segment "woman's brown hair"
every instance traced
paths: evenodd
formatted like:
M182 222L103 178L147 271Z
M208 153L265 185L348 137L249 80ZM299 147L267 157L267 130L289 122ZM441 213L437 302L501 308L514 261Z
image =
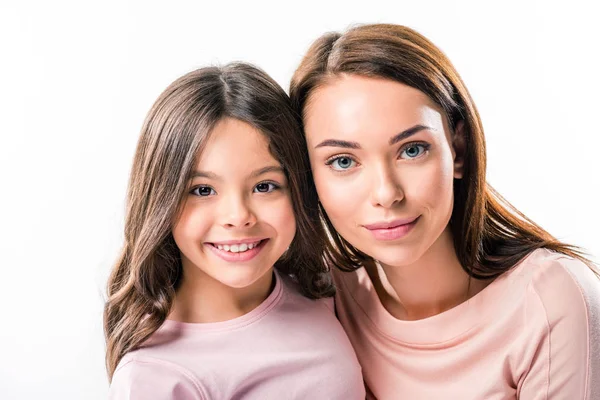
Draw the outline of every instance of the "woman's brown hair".
M108 280L107 299L104 312L104 329L107 343L106 364L110 380L117 365L126 353L137 348L159 328L168 316L182 273L180 254L172 236L171 229L181 209L189 178L198 157L216 123L223 118L234 118L249 124L264 134L268 140L271 153L280 162L288 179L297 227L296 234L288 250L275 265L281 272L294 278L305 296L312 298L332 296L333 289L322 254L325 235L319 220L316 192L310 175L310 164L298 117L291 107L289 98L280 86L261 70L248 64L236 63L221 67L208 67L191 72L173 82L159 97L152 107L143 125L133 163L128 190L124 235L124 246ZM312 209L304 204L316 204Z
M355 27L344 33L327 33L313 43L292 78L290 92L292 103L297 112L304 117L314 91L345 74L393 80L420 90L442 107L448 118L452 132L459 121L463 121L466 144L464 178L454 180L454 206L450 223L457 255L465 271L471 276L478 279L493 278L508 270L537 248L547 248L579 259L592 266L579 249L559 241L517 210L497 193L486 181L486 154L483 128L477 109L464 83L447 57L433 43L417 32L404 26L388 24L375 24ZM329 240L325 256L329 263L345 271L351 271L373 259L356 249L336 232L327 215L321 206L321 218L327 228Z

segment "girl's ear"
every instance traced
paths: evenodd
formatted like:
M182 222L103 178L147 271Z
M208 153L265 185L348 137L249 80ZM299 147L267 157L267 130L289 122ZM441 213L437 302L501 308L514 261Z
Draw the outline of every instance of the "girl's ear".
M463 119L457 123L453 133L452 134L452 145L454 157L454 178L459 179L463 178L464 170L464 164L466 148L465 125Z

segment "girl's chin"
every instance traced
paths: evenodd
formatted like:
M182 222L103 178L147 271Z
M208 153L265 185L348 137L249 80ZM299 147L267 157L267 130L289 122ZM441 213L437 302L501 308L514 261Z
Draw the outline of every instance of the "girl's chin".
M259 285L261 280L264 274L262 271L257 271L252 274L241 274L237 276L230 276L222 277L219 280L221 283L233 289L241 289L250 288L255 285Z

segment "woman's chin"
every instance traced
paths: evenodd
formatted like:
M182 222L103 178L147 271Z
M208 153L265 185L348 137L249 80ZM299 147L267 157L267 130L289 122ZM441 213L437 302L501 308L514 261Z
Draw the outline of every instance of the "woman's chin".
M390 267L399 268L405 267L409 265L413 264L418 260L418 256L415 256L415 254L403 256L403 255L396 254L394 255L383 255L376 259L380 264Z

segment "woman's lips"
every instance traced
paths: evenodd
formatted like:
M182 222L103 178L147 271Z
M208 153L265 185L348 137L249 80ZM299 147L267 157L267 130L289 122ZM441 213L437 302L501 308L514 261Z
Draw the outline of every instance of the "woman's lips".
M384 221L371 224L363 225L373 236L377 240L387 241L400 239L408 234L419 220L419 217L413 217L415 218L400 219L389 221Z

